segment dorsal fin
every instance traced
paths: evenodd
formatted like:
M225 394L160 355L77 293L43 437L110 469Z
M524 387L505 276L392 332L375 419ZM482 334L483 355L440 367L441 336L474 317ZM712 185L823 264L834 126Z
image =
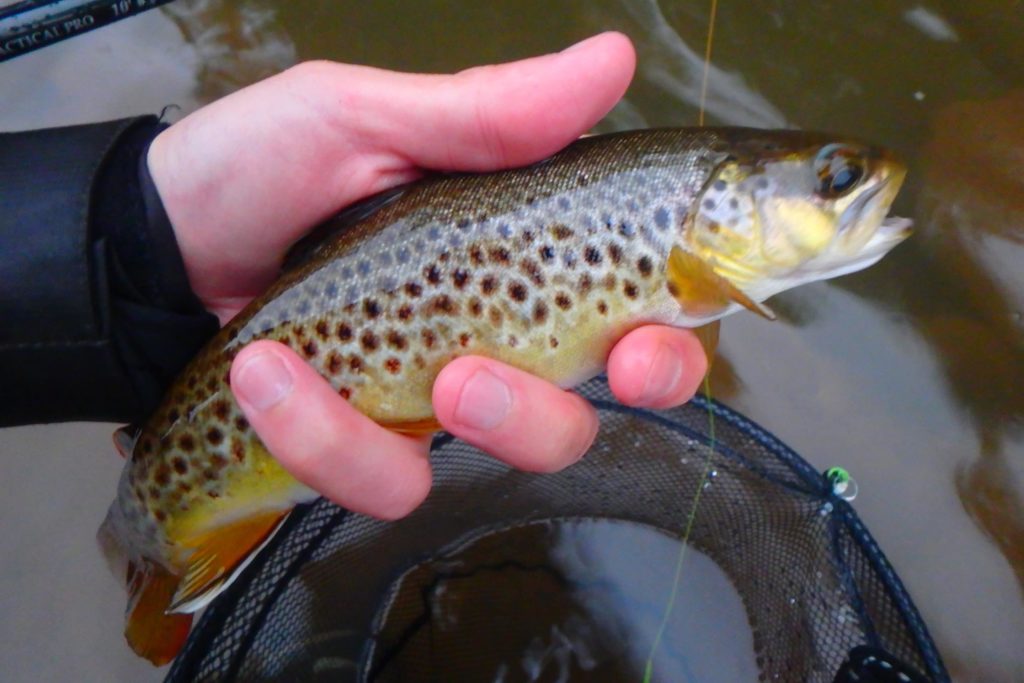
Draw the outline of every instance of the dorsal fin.
M348 207L319 225L305 236L296 242L285 256L283 268L286 271L301 267L316 256L322 246L333 242L335 238L396 200L405 193L408 188L407 184L392 188L371 196Z

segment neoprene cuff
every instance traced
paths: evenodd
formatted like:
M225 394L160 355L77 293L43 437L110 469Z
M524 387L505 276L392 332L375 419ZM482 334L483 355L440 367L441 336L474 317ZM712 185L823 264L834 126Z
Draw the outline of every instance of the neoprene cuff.
M0 134L0 425L73 420L137 421L150 413L180 368L217 329L217 319L203 309L191 291L173 232L144 162L149 143L166 126L150 116L83 126Z

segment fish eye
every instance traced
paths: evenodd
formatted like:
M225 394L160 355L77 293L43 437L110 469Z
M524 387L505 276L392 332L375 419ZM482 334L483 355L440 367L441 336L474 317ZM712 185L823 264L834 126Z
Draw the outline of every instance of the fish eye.
M831 199L841 197L856 187L864 175L864 166L862 154L855 148L843 145L828 145L820 151L815 161L815 170L818 182L815 192L821 197Z

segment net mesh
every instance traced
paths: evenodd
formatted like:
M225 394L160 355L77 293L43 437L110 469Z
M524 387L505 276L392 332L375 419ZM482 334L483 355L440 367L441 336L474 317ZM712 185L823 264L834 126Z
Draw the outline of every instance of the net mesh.
M883 647L937 683L949 680L938 653L902 584L848 503L835 495L827 479L766 431L718 403L697 399L678 409L657 412L626 408L616 403L600 377L579 389L601 413L601 432L586 458L558 474L538 475L517 471L444 434L434 440L434 489L425 504L401 522L386 523L351 514L323 500L296 510L271 545L204 615L168 675L167 681L474 680L480 658L495 658L492 650L473 645L472 633L488 632L485 609L480 620L460 623L453 636L438 637L422 595L445 571L444 558L469 543L497 536L501 530L558 519L613 519L645 525L680 538L696 487L705 485L689 543L714 561L730 579L741 598L753 637L756 662L762 681L831 681L850 649L861 644ZM707 434L709 407L716 415L716 442L711 450ZM639 679L637 672L619 673L607 680Z

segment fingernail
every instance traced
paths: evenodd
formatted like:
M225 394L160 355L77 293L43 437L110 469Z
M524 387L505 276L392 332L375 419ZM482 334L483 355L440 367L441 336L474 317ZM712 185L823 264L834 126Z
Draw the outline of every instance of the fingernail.
M512 396L509 387L497 376L485 369L479 369L465 382L455 409L454 418L460 425L479 430L490 430L500 425L506 418L511 408Z
M640 404L647 405L656 404L668 397L675 389L681 379L683 372L683 364L679 354L663 343L657 352L648 372L644 385L638 400Z
M601 37L601 33L600 35L593 36L582 41L576 43L563 50L562 49L562 53L567 53L576 51L586 46L590 43L596 40Z
M279 403L291 393L294 381L291 373L283 361L275 353L267 351L257 354L245 361L236 375L232 388L240 398L258 410L264 411Z

